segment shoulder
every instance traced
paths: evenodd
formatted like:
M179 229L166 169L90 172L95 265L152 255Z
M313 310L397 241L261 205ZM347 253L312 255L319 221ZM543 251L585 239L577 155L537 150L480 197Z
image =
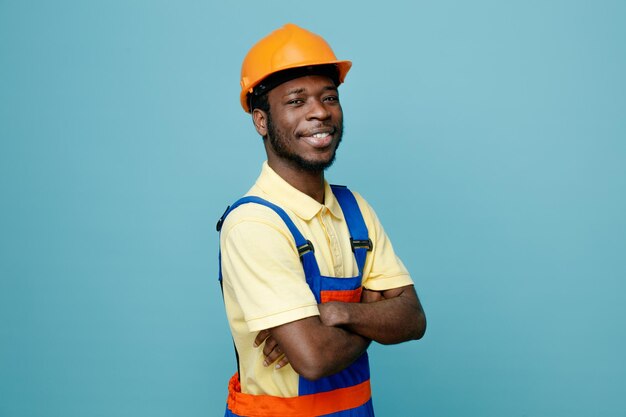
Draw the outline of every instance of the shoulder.
M365 208L366 209L370 211L371 207L367 201L359 192L352 190L350 190L354 196L357 201L358 204L361 209Z
M372 223L379 221L378 220L374 211L372 207L364 197L358 192L348 187L348 188L355 198L362 215L365 221L368 225Z
M252 202L239 205L227 214L222 225L221 234L223 239L231 236L252 235L260 239L264 237L268 238L278 235L289 240L293 240L292 236L285 222L275 210L265 205Z
M375 211L368 201L358 192L353 190L353 189L348 188L354 196L368 231L370 239L375 242L384 235L383 228L377 215Z

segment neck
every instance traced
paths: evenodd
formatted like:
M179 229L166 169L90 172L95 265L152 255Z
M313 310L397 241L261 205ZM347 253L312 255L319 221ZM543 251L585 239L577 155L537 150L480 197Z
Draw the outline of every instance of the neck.
M268 160L268 165L283 179L292 186L315 200L321 204L324 203L325 188L324 187L324 171L315 172L307 171L294 167L279 160L270 157Z

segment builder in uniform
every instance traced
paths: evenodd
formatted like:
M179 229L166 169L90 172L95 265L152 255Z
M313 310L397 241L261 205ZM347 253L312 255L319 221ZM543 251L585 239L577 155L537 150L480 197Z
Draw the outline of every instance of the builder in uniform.
M244 198L233 205L220 220L220 273L226 310L238 357L238 372L230 379L226 415L260 417L373 416L367 348L372 340L386 345L422 338L426 325L425 317L408 272L397 256L373 210L361 196L343 187L332 187L325 181L324 170L332 164L343 132L343 115L337 88L343 82L352 62L337 60L329 45L319 36L291 23L266 36L250 50L243 62L241 104L246 112L251 113L254 126L262 138L267 157L257 181Z

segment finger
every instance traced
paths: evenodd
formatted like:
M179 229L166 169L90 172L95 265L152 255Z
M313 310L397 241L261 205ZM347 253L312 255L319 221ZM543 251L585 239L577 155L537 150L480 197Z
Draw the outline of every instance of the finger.
M287 356L283 356L278 363L275 368L278 369L279 369L289 364L289 360L288 360Z
M383 297L381 292L364 289L361 296L361 302L364 303L368 303L373 302L380 301L385 297Z
M270 334L269 330L261 330L257 335L254 341L254 347L259 347L270 335Z
M275 345L275 346L270 352L266 354L264 361L264 366L268 366L273 363L277 360L284 354L278 345ZM264 352L265 354L265 349Z
M263 352L265 356L267 356L271 354L271 353L278 345L275 339L271 337L270 337L268 338L267 338L263 347Z

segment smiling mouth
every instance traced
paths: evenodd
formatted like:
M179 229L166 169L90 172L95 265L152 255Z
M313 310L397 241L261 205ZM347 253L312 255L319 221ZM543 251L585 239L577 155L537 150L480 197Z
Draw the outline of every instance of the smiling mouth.
M300 139L312 146L316 148L326 148L331 144L333 137L334 130L333 132L320 132L313 134L309 136L300 136Z

